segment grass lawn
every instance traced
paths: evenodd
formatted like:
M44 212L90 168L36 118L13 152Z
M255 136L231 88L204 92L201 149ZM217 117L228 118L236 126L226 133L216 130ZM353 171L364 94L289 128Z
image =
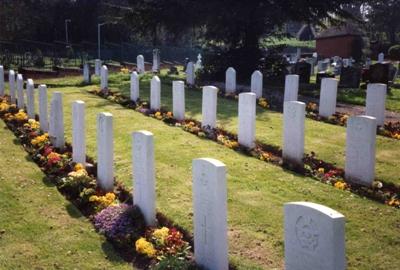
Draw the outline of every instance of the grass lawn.
M6 129L4 122L0 120L0 161L1 165L0 174L0 257L0 269L133 269L130 265L122 260L114 251L110 244L106 242L104 238L95 232L91 224L80 213L77 209L62 197L54 186L46 180L45 176L35 164L29 160L26 153L10 131Z
M342 127L306 119L306 126L305 143L306 153L316 152L318 157L344 168L345 156L345 148L346 128ZM400 141L381 136L377 136L377 152L376 177L381 180L400 184L400 176L397 169L400 158ZM280 146L282 145L282 114L277 112L270 111L257 107L256 135L258 140L265 143ZM237 132L238 119L237 116L237 101L220 98L218 100L218 124L226 129L230 131ZM200 90L196 91L186 91L186 115L196 119L201 120L201 101L202 95ZM109 80L109 86L114 90L119 90L129 96L129 91L130 84L128 75L112 74ZM166 76L161 79L162 83L161 98L162 105L167 107L172 111L172 87L171 78ZM141 79L140 88L140 95L143 100L149 100L149 88L151 76L147 75ZM74 78L63 83L67 85L74 85L81 80ZM94 83L99 86L98 79L95 79Z
M346 235L347 255L350 269L389 269L400 263L397 249L400 244L399 210L389 207L295 174L264 162L242 155L214 142L191 135L178 128L170 127L159 121L87 93L93 86L80 87L68 86L76 83L78 79L70 79L63 81L59 80L54 82L65 86L50 88L49 96L55 90L64 92L64 109L67 141L71 141L71 102L78 99L86 101L86 114L88 155L96 156L96 113L107 111L114 115L115 149L116 176L131 187L131 131L146 129L155 134L155 147L157 190L157 208L188 230L192 231L191 163L193 158L212 157L220 160L227 165L228 199L228 211L230 259L241 269L282 269L283 261L283 204L290 201L310 201L323 204L333 208L344 214L347 218ZM219 107L226 109L219 116L220 121L233 126L236 120L232 115L237 105L225 100L220 100ZM188 115L199 117L201 108L195 103L200 100L189 98L198 96L197 92L188 92ZM280 125L280 114L266 112L267 119L275 119L263 124L269 132L268 137L272 138L271 133L279 134L269 124ZM128 80L121 82L119 76L110 76L110 86L122 85L126 92ZM169 102L166 98L166 85L163 84L163 100ZM320 130L328 129L333 126L319 126ZM146 97L146 92L142 86L142 96ZM334 133L338 131L329 131L325 133Z

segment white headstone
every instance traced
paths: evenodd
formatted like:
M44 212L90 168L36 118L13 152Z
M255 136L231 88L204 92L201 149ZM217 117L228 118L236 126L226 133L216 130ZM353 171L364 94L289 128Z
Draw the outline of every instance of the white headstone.
M202 99L202 127L206 127L208 126L212 128L216 128L216 122L217 104L217 100L218 88L217 88L213 86L204 86L202 92L203 92Z
M145 222L147 226L154 226L156 223L156 202L155 179L155 166L153 133L146 131L132 132L133 146L132 154L133 166L133 195L134 205L138 206L143 214Z
M145 71L144 56L142 55L138 55L137 58L137 72L140 74L144 73Z
M101 65L102 63L100 59L96 59L95 62L95 74L96 76L100 76L101 74Z
M160 54L158 49L154 49L153 52L153 62L152 71L154 72L158 72L160 69Z
M9 73L9 91L12 105L16 103L16 81L15 74L14 70L10 70Z
M47 132L49 131L48 112L48 107L47 90L46 85L40 85L38 89L39 89L39 115L40 127L43 132Z
M235 93L236 91L236 72L234 68L233 67L229 67L226 71L226 82L225 89L226 93Z
M114 161L113 122L113 117L111 113L99 113L97 117L97 157L98 161L97 168L97 182L99 187L104 191L108 192L113 190L114 180Z
M299 75L286 75L285 80L284 100L284 102L291 101L297 101L298 99L299 79Z
M384 61L384 53L379 53L378 57L378 61L379 63L383 63Z
M374 84L368 84L367 86L366 109L366 115L371 116L376 118L378 127L379 126L383 126L385 121L385 107L387 88L386 84L372 83Z
M89 83L91 82L90 70L89 65L88 63L85 63L83 67L83 71L84 83L88 84Z
M185 118L185 86L183 81L173 81L173 112L174 118L182 122Z
M34 87L34 83L32 79L28 79L27 82L26 86L27 94L27 112L29 119L35 119L35 102Z
M303 165L304 146L304 142L305 108L305 103L296 101L290 101L284 103L283 132L284 137L283 142L283 149L282 153L283 157L283 161L294 164L297 166Z
M349 118L347 122L346 139L346 152L345 175L346 180L369 186L372 184L375 176L375 158L376 130L377 124L375 118L370 116L354 116Z
M238 116L239 120L238 131L238 140L239 144L245 146L249 148L254 148L255 144L255 130L256 108L256 94L252 93L240 93L239 96L239 103Z
M187 65L186 72L186 81L188 85L194 85L195 83L195 68L193 62L189 62Z
M197 57L197 59L194 69L195 73L196 72L201 69L203 68L202 63L202 57L200 53L199 53Z
M0 65L0 96L4 96L5 94L5 89L4 74L4 69L2 65Z
M72 131L72 160L77 163L79 163L85 166L86 162L86 151L85 128L85 102L79 100L72 102L72 122L73 126Z
M333 78L323 78L321 81L321 90L319 106L319 115L320 115L324 117L329 117L336 113L336 102L337 96L338 80Z
M263 76L261 72L257 70L255 71L254 71L251 77L251 92L255 93L257 98L261 98L263 93Z
M131 73L130 82L130 99L135 102L139 99L139 77L137 72L135 71Z
M50 109L49 136L52 144L57 148L63 149L65 145L64 134L64 123L63 110L62 93L60 92L53 92Z
M151 85L150 102L150 108L153 110L160 110L161 106L161 84L160 80L158 76L154 76L151 81Z
M18 74L17 77L17 107L20 109L24 109L25 103L24 98L24 94L23 85L24 83L22 74Z
M217 160L208 158L202 158L193 160L193 207L194 215L193 219L194 223L194 250L196 263L205 269L214 270L228 270L228 249L227 226L227 197L226 174L226 166L221 162Z
M325 206L309 202L294 202L290 203L286 203L284 207L285 248L285 270L346 270L345 242L345 217L340 213L332 209Z
M107 90L108 88L108 70L107 66L103 65L101 68L101 90Z

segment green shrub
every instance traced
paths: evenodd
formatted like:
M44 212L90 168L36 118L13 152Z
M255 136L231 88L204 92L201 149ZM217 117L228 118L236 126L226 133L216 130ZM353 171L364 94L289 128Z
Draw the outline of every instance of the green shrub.
M391 47L390 47L388 51L389 58L392 60L400 61L400 45L395 45Z

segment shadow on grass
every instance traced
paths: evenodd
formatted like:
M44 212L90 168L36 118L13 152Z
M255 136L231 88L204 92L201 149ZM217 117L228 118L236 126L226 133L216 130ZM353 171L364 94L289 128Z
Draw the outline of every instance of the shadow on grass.
M77 209L75 205L74 205L70 202L68 200L68 203L65 208L66 208L66 210L70 217L75 218L81 218L85 216Z
M112 262L121 262L119 263L127 262L121 256L117 255L116 251L113 245L109 242L105 240L101 245L101 247L103 251L106 256L106 259Z

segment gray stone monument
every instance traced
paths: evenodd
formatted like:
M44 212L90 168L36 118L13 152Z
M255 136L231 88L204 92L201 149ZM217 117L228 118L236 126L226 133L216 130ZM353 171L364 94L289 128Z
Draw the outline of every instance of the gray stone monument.
M108 192L113 191L114 181L114 153L113 130L113 117L111 113L103 112L105 113L99 113L97 117L97 157L98 161L97 168L97 184L103 191Z
M101 68L101 90L103 91L107 91L108 89L108 69L106 65L103 65Z
M299 76L297 75L286 75L285 80L284 100L284 102L289 101L297 101L298 99L299 80Z
M383 126L385 121L385 107L387 87L385 84L374 83L372 84L368 84L367 88L366 107L366 115L371 116L376 118L378 127L379 126Z
M174 118L182 122L185 118L185 86L183 81L173 81L173 112Z
M261 72L257 70L255 71L254 71L251 77L251 92L255 93L257 99L262 97L263 91L263 76Z
M378 54L378 63L383 63L384 61L384 52L383 54L382 52Z
M83 67L83 73L84 83L89 84L91 83L91 79L90 68L88 63L85 63Z
M319 115L327 118L335 114L336 110L337 91L338 85L339 80L332 78L323 78L321 81L321 90L319 106Z
M256 109L256 93L240 93L239 96L239 103L238 116L239 120L238 131L238 140L239 144L249 148L255 148L255 131Z
M47 132L49 131L48 112L48 104L47 93L47 89L46 85L42 85L44 84L40 85L38 89L39 91L39 115L40 127L42 131L46 133Z
M144 56L142 55L138 55L137 58L137 72L140 74L145 73L145 69Z
M49 137L51 142L56 148L62 149L65 147L64 130L63 104L62 99L62 93L60 92L53 92L50 109Z
M135 71L131 73L130 82L130 99L135 102L139 99L140 94L139 87L139 76L137 72Z
M154 76L151 81L151 85L150 102L150 108L153 110L160 110L161 106L161 84L160 80L158 76Z
M15 74L14 70L10 70L9 73L9 90L11 102L12 104L16 104L16 85L15 87L16 81Z
M85 102L81 101L82 100L77 100L72 103L72 122L73 126L72 135L72 158L74 162L79 163L85 166L86 162L86 151L85 128Z
M27 112L29 119L35 119L35 100L34 87L34 83L32 79L28 79L27 82L26 86L27 96Z
M236 91L236 72L234 68L233 67L229 67L226 71L226 80L225 89L226 93L235 93Z
M154 49L153 52L153 62L152 71L154 72L158 72L160 69L160 51L158 49Z
M4 96L5 94L5 89L4 74L4 69L2 65L0 65L0 96Z
M24 109L25 103L24 98L24 94L23 85L24 83L22 74L18 74L17 77L17 107L20 109Z
M216 126L217 101L218 88L217 88L213 86L204 86L202 92L203 92L202 99L202 127L207 127L215 128Z
M188 62L186 69L186 81L188 85L193 86L195 83L195 67L193 62Z
M300 167L303 165L304 147L304 142L305 138L304 136L305 114L305 103L296 101L289 101L284 103L283 130L283 147L282 154L284 163L290 163Z
M100 59L96 59L95 62L95 74L96 76L100 76L101 74L101 65L102 63Z

